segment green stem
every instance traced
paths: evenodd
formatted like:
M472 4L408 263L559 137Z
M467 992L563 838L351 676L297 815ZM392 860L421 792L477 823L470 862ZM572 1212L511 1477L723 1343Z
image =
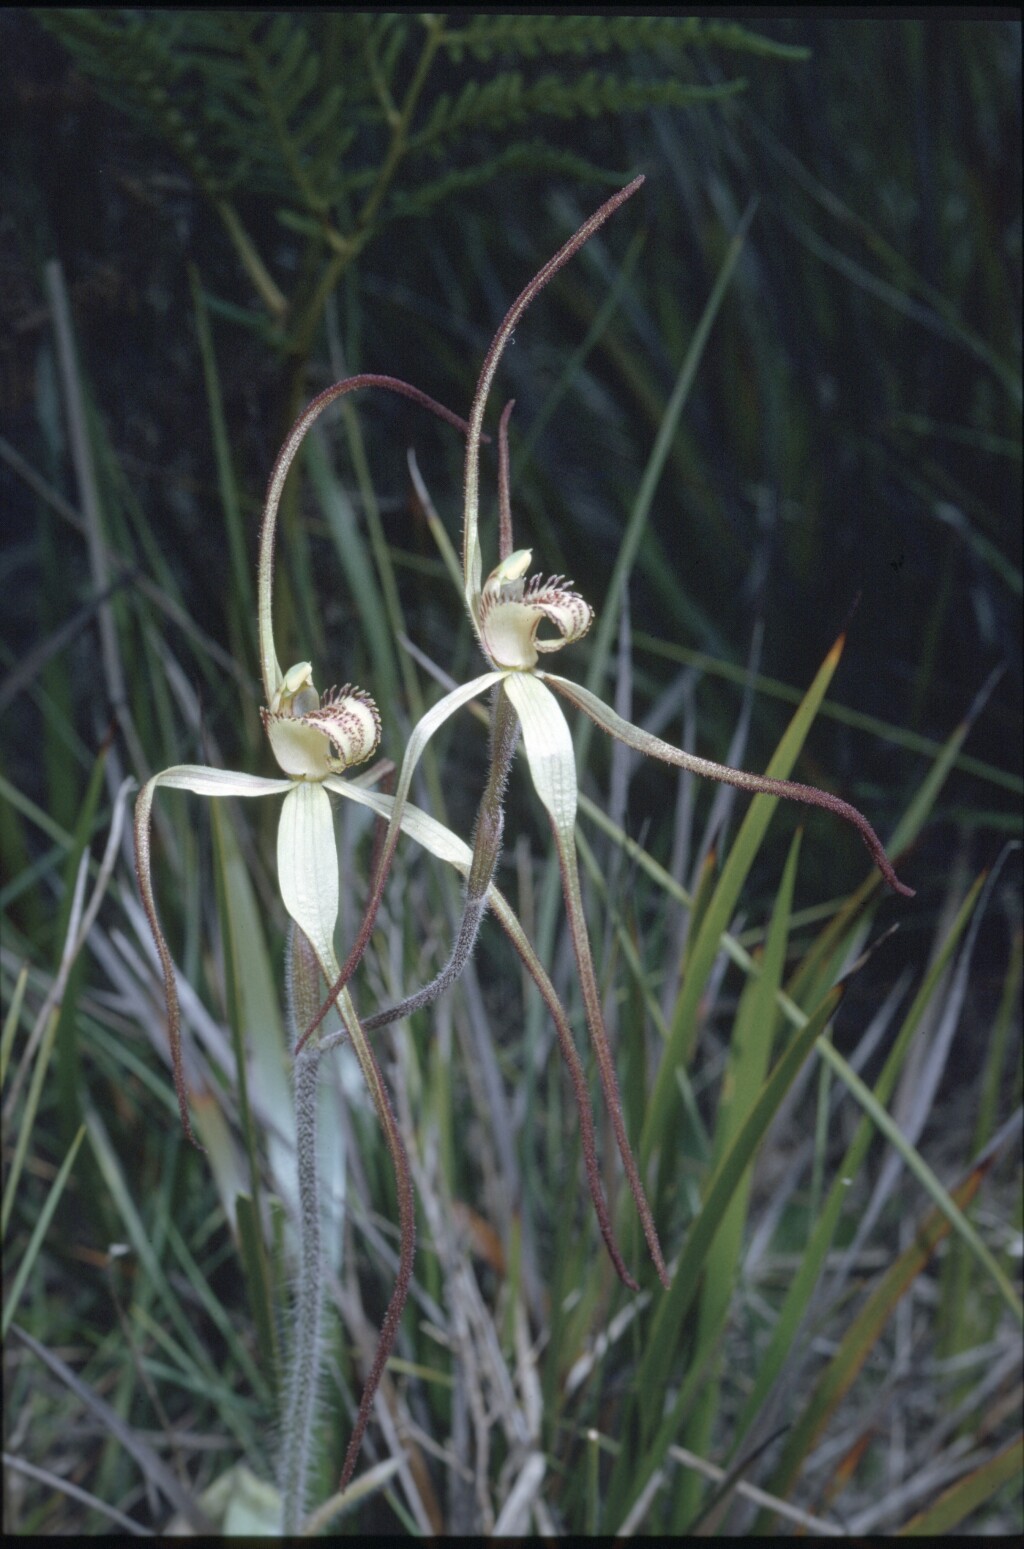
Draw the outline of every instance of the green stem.
M444 36L444 17L427 13L420 17L428 33L398 119L394 126L390 146L374 187L357 219L357 230L361 232L371 227L407 147L409 128L436 54Z
M264 264L232 204L224 198L218 198L215 202L217 211L237 252L239 258L251 281L273 317L279 322L288 312L288 302Z
M356 220L354 234L345 237L331 230L328 237L335 249L334 255L324 270L312 294L306 303L292 337L291 353L298 358L297 383L293 383L301 396L301 379L313 338L328 297L336 287L349 265L358 255L374 233L374 222L407 148L409 128L435 56L443 37L443 17L427 15L422 18L427 30L427 37L398 118L393 126L390 144L374 186Z

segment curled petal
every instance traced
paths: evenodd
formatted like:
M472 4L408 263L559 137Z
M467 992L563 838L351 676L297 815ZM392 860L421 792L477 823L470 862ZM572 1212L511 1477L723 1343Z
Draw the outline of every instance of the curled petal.
M583 637L592 625L595 611L579 594L560 586L561 577L554 577L542 585L538 576L527 587L525 599L527 605L535 607L559 630L562 639L556 640L535 639L536 649L541 652L554 651Z
M319 704L313 698L313 708L305 709L312 687L304 683L291 702L291 709L280 713L265 710L260 713L278 765L291 777L318 780L337 774L371 757L379 743L381 728L379 712L372 698L362 690L349 685L330 691Z
M585 635L593 622L594 611L581 595L569 589L560 575L545 580L539 574L526 583L519 580L503 580L500 565L485 586L479 602L478 621L481 641L489 657L497 666L523 670L535 667L539 653L555 651ZM560 639L537 639L537 630L545 620L555 625Z
M340 768L337 772L363 762L372 756L380 742L381 724L379 711L373 699L363 690L346 685L341 690L333 689L325 695L319 709L308 713L304 718L307 723L321 729L329 738L337 752Z

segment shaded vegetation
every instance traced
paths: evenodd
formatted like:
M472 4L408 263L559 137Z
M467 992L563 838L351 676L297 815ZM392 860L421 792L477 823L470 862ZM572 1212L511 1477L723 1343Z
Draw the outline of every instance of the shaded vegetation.
M3 741L0 765L4 1004L5 1290L9 1313L152 1449L187 1499L242 1462L267 1482L292 1262L288 1071L280 1007L285 916L277 896L273 812L206 813L172 793L157 821L158 892L182 981L193 1099L210 1154L191 1155L177 1132L159 994L123 831L101 868L122 782L185 759L270 773L259 730L254 590L256 526L264 482L293 407L348 371L391 371L465 413L485 345L511 298L605 191L644 170L645 189L538 301L514 337L497 388L518 401L511 427L516 528L542 568L571 576L610 624L600 692L625 715L707 756L766 769L800 703L816 712L793 772L866 810L919 894L911 905L878 896L857 843L814 813L797 843L792 820L588 744L579 842L590 925L627 1118L676 1283L631 1297L610 1275L587 1211L572 1103L544 1012L487 922L467 984L378 1044L417 1183L422 1253L367 1458L411 1459L345 1522L361 1529L591 1531L777 1528L765 1505L704 1478L694 1457L854 1531L1021 1529L1014 1388L1019 1378L1020 1032L1021 826L1021 306L1020 27L1008 21L773 21L760 28L656 19L191 14L95 11L0 16L5 203L2 230ZM392 760L436 686L422 655L460 679L477 670L470 635L404 458L408 445L457 545L461 439L400 400L365 396L329 424L290 487L278 562L278 629L295 656L374 690ZM8 1474L9 1530L104 1532L110 1507L159 1530L182 1505L152 1460L8 1333L7 1452L89 1491L94 1508L23 1472ZM328 1115L337 1184L324 1209L338 1291L324 1391L320 1500L336 1482L367 1347L393 1278L394 1193L383 1147L343 1054ZM409 848L355 991L365 1014L425 982L448 955L460 890ZM500 880L581 1025L556 909L558 873L515 768ZM485 768L485 733L467 717L448 725L415 798L467 838ZM370 869L372 827L345 817L341 947L355 937ZM695 373L643 511L644 474L689 351ZM605 1174L627 1260L644 1263L630 1202L609 1159ZM81 951L62 964L84 855L86 896L100 888ZM624 579L629 614L603 607L626 532L639 540ZM698 326L746 216L742 247L709 337ZM237 1082L240 1050L251 1060L251 1102ZM435 1450L474 1458L469 1480ZM525 1515L502 1518L519 1479Z

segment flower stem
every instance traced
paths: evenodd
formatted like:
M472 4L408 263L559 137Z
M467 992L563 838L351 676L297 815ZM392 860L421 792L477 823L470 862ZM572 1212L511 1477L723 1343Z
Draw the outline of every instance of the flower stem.
M300 1239L300 1255L293 1352L288 1384L281 1465L283 1507L282 1526L285 1536L295 1536L302 1522L309 1469L320 1358L323 1300L323 1285L317 1165L317 1085L322 1049L312 1042L297 1057L294 1070ZM296 1036L318 1002L319 966L306 936L293 926L289 951L288 994L289 1023Z
M394 1170L399 1218L399 1261L394 1289L382 1322L377 1348L369 1371L343 1464L338 1490L343 1492L352 1478L374 1398L394 1344L412 1276L415 1252L415 1216L413 1190L408 1157L388 1095L381 1070L352 1006L351 998L343 991L340 1003L352 1041L384 1132ZM336 1035L323 1041L322 1049L328 1049L345 1035Z
M459 429L468 433L467 423L423 392L407 383L385 375L364 373L333 384L312 400L293 425L278 455L269 478L259 539L258 583L258 624L262 675L268 708L281 681L282 673L277 657L273 633L272 614L273 566L277 514L286 478L304 438L320 414L338 398L358 388L374 386L388 389L413 400Z

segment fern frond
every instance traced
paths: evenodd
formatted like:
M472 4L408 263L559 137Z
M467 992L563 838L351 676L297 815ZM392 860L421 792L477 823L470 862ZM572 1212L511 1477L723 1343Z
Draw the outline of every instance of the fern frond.
M551 73L527 84L521 72L509 71L482 85L471 80L455 98L445 94L438 98L424 128L409 139L410 152L438 147L469 129L485 129L492 132L545 115L568 119L581 115L594 116L640 110L656 106L683 106L698 101L715 100L735 94L746 85L742 79L714 86L698 86L673 79L646 81L620 77L592 70L570 81Z
M518 142L492 157L464 168L449 170L441 177L396 193L392 202L392 214L397 218L421 216L430 209L472 188L485 185L502 173L514 170L555 173L575 183L594 182L611 186L622 186L621 171L600 168L576 154L558 149L540 140Z
M487 62L502 52L520 58L596 53L646 51L654 53L697 47L715 46L793 60L806 59L809 51L752 33L738 23L709 20L697 17L604 15L530 15L485 13L475 14L466 26L445 33L445 47L456 64L467 51L473 58Z
M35 13L104 96L169 147L216 209L246 273L276 320L292 314L292 348L308 351L326 298L348 265L389 221L426 211L506 171L543 168L579 179L604 176L585 161L538 143L537 128L545 120L607 117L724 98L742 89L743 80L705 86L694 81L691 57L710 48L800 59L804 51L777 44L734 22L659 16L455 13L456 27L434 13L315 11L81 10L58 8ZM291 255L297 289L286 296L259 253L269 221L276 220L307 242L306 253ZM253 229L244 224L236 195L265 200L252 210ZM579 66L589 56L598 67Z

